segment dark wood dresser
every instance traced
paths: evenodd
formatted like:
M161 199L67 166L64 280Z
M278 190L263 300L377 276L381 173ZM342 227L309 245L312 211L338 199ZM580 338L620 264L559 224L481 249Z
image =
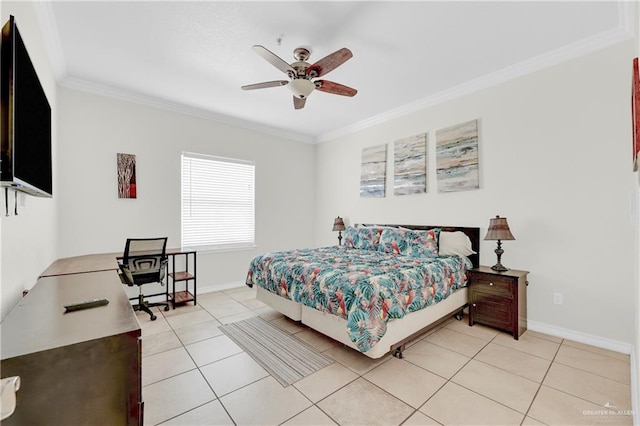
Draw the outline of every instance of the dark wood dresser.
M21 376L21 386L17 393L17 405L13 415L2 421L3 426L18 425L142 425L143 407L141 389L141 329L117 274L117 271L106 271L42 277L0 325L2 340L0 368L2 377ZM103 297L109 300L108 305L66 313L63 305Z
M526 296L527 278L528 271L512 270L497 272L486 266L481 266L470 270L471 276L469 287L469 325L471 326L477 323L486 325L510 332L516 340L527 328Z

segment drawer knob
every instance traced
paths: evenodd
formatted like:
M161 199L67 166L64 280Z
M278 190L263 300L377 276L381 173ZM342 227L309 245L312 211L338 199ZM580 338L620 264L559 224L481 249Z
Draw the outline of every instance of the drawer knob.
M491 282L490 281L489 286L493 286L494 284L495 283Z

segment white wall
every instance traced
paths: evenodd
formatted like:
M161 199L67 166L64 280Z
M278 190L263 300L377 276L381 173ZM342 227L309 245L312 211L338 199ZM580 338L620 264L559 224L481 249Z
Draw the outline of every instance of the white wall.
M0 215L1 254L0 259L0 283L1 291L0 318L4 318L21 297L23 290L31 288L36 281L38 276L56 257L57 220L58 182L58 170L56 166L57 152L57 88L54 74L46 52L44 43L33 4L29 2L3 2L0 15L2 25L13 15L52 109L52 153L54 165L53 172L53 198L40 198L18 194L18 216L13 215L14 207L14 191L9 191L10 216L6 217L4 206L5 200L4 189L1 196L2 211Z
M528 318L531 326L583 333L626 344L628 349L634 341L635 295L637 260L635 246L636 230L630 212L635 185L635 175L631 173L630 68L635 43L627 42L508 82L318 145L317 204L316 244L333 244L336 236L326 232L336 215L344 216L348 224L363 222L478 226L484 236L490 218L496 215L506 216L516 240L504 242L503 265L529 271ZM480 190L438 195L435 178L435 130L476 118L479 123ZM394 198L392 182L392 141L426 131L428 135L428 194ZM365 199L358 196L362 147L388 143L387 198ZM481 264L495 264L495 241L481 243ZM554 291L564 294L564 305L553 305L552 298Z
M575 331L637 345L633 323L636 317L637 271L636 229L628 211L637 183L630 171L629 65L635 45L628 42L323 144L316 147L180 114L67 89L57 89L32 3L2 2L2 22L14 14L53 108L54 199L21 197L20 216L0 217L1 249L2 318L17 301L23 288L31 288L38 274L57 257L121 250L126 236L166 234L172 246L180 245L179 154L183 150L254 160L257 166L256 235L258 247L252 251L199 255L200 286L217 285L243 280L250 257L265 251L336 243L330 227L336 214L350 222L436 223L479 226L484 234L489 219L497 213L507 217L517 240L505 242L504 265L529 271L529 320L534 323ZM429 191L427 195L364 200L358 197L361 148L384 143L425 131L429 132ZM480 191L438 195L435 180L435 130L474 118L480 119ZM115 157L117 152L137 154L138 200L119 200L116 192ZM494 264L494 242L482 243L482 264ZM552 292L564 293L564 305L552 305Z
M315 193L315 146L186 115L61 87L59 91L59 125L60 131L59 154L59 257L106 252L122 252L126 237L143 236L168 236L169 247L180 247L180 153L187 151L254 161L256 166L256 249L221 253L198 253L198 286L202 288L244 281L251 257L267 251L305 246L313 244ZM136 155L136 173L137 199L117 199L116 154L120 152Z

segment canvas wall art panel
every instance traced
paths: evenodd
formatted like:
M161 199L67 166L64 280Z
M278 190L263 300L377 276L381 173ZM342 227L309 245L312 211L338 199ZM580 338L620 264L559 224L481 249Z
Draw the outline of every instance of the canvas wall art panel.
M638 62L638 58L634 58L633 63L632 99L632 118L633 158L633 172L638 171L639 167L640 158L638 158L640 154L640 76Z
M386 175L386 164L387 148L386 144L372 147L364 148L362 153L360 192L360 197L385 197Z
M134 154L117 153L117 165L118 187L118 198L137 198L136 177L136 160Z
M479 188L478 153L478 119L467 122L436 131L436 142L437 184L439 193L471 190Z
M427 134L423 133L402 139L394 142L394 195L405 195L426 193L427 161Z

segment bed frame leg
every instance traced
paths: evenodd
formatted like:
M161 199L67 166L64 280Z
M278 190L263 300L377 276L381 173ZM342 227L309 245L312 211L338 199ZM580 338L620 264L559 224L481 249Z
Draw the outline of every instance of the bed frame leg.
M403 352L405 345L401 345L401 346L396 347L392 355L397 358L400 359L404 358L403 357Z

